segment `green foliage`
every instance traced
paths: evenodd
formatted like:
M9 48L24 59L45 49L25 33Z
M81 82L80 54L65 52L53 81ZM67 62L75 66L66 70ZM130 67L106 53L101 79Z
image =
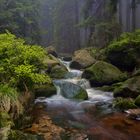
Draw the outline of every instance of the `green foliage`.
M3 85L0 85L0 98L1 100L3 96L7 96L9 98L13 101L14 101L18 98L18 94L16 90L13 88L9 87L9 85L5 85L7 84Z
M35 83L43 83L50 82L50 78L45 74L40 73L44 70L45 70L46 66L47 65L43 64L43 60L45 59L47 54L46 53L44 49L38 46L25 45L24 40L16 38L15 36L9 33L5 33L7 34L1 34L0 37L0 43L1 41L0 48L0 60L1 58L0 65L0 82L3 83L8 83L12 86L18 86L23 87L21 86L27 87L25 86L30 87Z

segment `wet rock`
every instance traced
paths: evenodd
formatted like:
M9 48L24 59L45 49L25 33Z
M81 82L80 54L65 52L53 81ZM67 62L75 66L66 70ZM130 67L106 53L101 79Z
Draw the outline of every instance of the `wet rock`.
M136 98L139 94L140 96L140 87L139 89L140 85L140 76L137 76L133 77L129 79L122 83L119 87L115 88L114 93L114 97L123 97L128 98L126 97Z
M74 53L74 57L72 59L72 63L71 61L70 67L76 69L83 69L88 67L95 63L96 61L90 54L88 51L83 49L84 50L79 50Z
M54 124L53 123L51 119L48 115L45 109L44 111L42 108L35 108L33 114L33 115L35 118L33 123L31 127L26 129L25 132L29 133L36 134L43 136L43 140L61 140L61 133L64 133L65 132L64 129L63 129L60 127Z
M60 65L58 65L54 66L51 70L50 75L51 78L56 79L63 79L66 75L68 71L67 70L64 66Z
M60 80L56 80L55 83L56 85L60 87L61 93L65 98L74 99L84 100L88 99L88 95L86 91L87 90L85 90L81 87L77 85L72 83L65 80L61 80L60 82Z
M36 85L34 88L34 90L35 98L42 97L49 97L56 94L57 91L55 86L52 84L46 84L44 85Z
M99 61L97 62L90 67L86 69L85 70L82 76L84 78L88 79L90 82L92 86L100 86L113 84L113 83L121 81L125 79L126 77L126 75L121 72L118 68L110 64L103 61Z
M135 100L135 104L138 106L140 106L140 94Z
M128 115L129 113L129 116L130 118L140 120L140 109L130 109L126 111L125 111Z
M135 104L134 100L130 98L124 98L126 99L122 98L118 98L113 102L115 103L113 103L115 108L117 108L121 110L132 109L137 108L137 106Z
M70 56L66 56L62 58L64 59L62 60L67 61L72 61L72 57Z

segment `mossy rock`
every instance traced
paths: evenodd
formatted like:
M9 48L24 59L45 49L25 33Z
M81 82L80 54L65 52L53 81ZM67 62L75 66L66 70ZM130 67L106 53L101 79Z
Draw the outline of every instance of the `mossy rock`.
M139 94L140 96L140 76L136 76L134 77L133 77L129 79L122 83L119 87L115 88L114 93L114 97L123 97L128 98L126 97L136 98Z
M117 98L114 102L113 104L115 108L122 110L133 109L138 108L135 104L134 100L130 98L123 98L119 97L121 98Z
M85 89L84 89L80 86L73 83L69 82L65 80L60 80L62 81L56 80L55 82L56 86L59 86L61 91L62 96L66 97L64 98L73 99L84 100L88 99L88 95Z
M44 140L42 136L35 135L24 133L21 131L15 130L11 130L11 132L10 132L8 140Z
M95 58L92 56L91 55L89 51L85 49L81 49L83 50L79 50L74 53L74 57L72 59L72 63L71 61L70 67L76 69L84 69L90 66L96 62Z
M66 75L68 71L67 70L64 66L60 65L56 65L56 66L52 68L50 73L50 77L54 79L61 79L65 78L65 74Z
M135 105L140 106L140 94L135 100Z
M111 64L108 63L103 61L97 61L95 64L90 67L86 69L85 70L82 76L84 78L88 79L90 82L92 86L97 86L110 85L117 82L122 81L126 78L126 74L122 73L119 69Z
M56 87L52 84L46 84L42 85L36 85L34 88L34 90L35 98L40 97L49 97L56 94L57 92L57 91Z
M140 52L140 30L135 31L137 32L129 33L123 33L119 39L115 40L106 48L106 52L107 60L111 62L112 64L116 66L122 70L127 71L133 71L135 67L137 67L139 65L140 55L139 56Z

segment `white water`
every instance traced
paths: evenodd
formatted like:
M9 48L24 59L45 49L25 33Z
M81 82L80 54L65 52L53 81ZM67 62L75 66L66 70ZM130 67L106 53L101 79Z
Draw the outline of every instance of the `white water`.
M112 101L113 97L113 93L109 92L104 92L99 90L95 90L93 87L92 89L88 80L84 79L81 78L83 72L79 70L74 70L70 68L70 62L68 62L60 60L61 63L67 68L69 72L72 76L70 76L70 78L58 80L55 80L54 83L56 87L57 89L57 95L55 95L49 98L43 99L37 99L36 102L47 102L47 105L50 106L56 107L61 106L70 106L75 108L80 107L80 109L83 104L89 105L90 104L95 104L99 102L107 102L107 103ZM64 98L61 94L61 90L60 87L55 84L55 83L59 82L63 82L61 81L66 82L64 81L73 83L80 86L86 90L88 94L89 99L85 101L77 101Z

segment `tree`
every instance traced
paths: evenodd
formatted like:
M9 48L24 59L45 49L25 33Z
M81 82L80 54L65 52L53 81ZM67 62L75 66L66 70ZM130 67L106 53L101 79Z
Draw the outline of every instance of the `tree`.
M19 37L20 37L24 38L27 42L31 44L35 43L39 43L40 38L38 25L39 9L39 0L34 1L32 0L0 0L0 32L3 33L4 33L6 29L15 34Z

